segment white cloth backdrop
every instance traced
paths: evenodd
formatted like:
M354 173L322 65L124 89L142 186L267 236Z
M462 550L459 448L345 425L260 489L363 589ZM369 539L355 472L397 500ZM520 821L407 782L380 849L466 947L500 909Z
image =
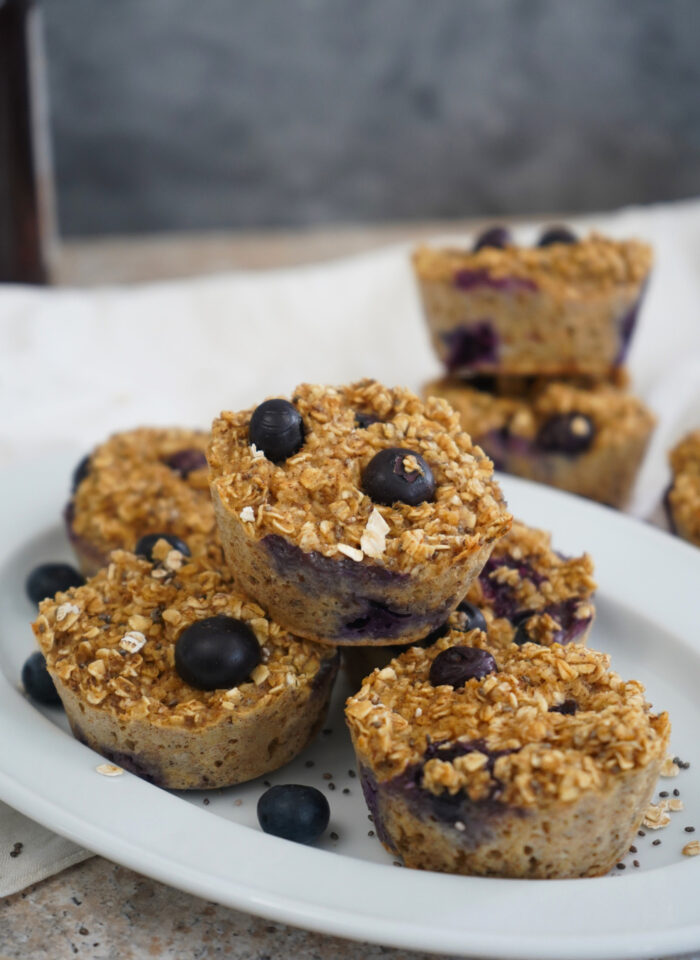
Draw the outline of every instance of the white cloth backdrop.
M439 370L423 326L408 261L409 248L400 246L334 263L292 270L234 274L135 287L76 290L0 288L0 467L70 447L85 452L111 432L143 424L207 426L218 411L253 404L265 395L287 393L300 381L339 383L366 376L417 389ZM653 243L657 261L628 363L635 387L660 419L629 510L643 519L653 515L668 477L666 451L686 429L700 425L700 202L695 201L587 218L580 228L596 227L616 237L638 236ZM59 870L89 854L24 819L21 832L25 845L21 858L6 857L18 834L18 814L0 805L0 897ZM535 225L519 227L516 234L523 243L535 238Z

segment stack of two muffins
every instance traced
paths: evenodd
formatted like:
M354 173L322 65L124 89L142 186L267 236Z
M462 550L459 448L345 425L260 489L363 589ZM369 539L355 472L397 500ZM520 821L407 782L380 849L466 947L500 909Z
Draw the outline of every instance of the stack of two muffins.
M425 392L446 398L460 412L463 424L500 469L620 508L627 502L655 421L642 402L628 391L624 364L637 321L652 262L651 248L638 241L617 241L595 234L581 240L565 227L547 229L535 247L518 247L504 228L493 228L478 238L473 251L421 248L414 253L413 264L435 350L448 376L428 385Z

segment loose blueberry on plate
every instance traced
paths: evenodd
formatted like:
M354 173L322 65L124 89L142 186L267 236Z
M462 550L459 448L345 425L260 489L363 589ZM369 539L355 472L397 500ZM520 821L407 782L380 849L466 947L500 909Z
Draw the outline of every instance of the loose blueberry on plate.
M155 545L160 539L164 539L170 544L172 548L187 556L191 555L189 548L183 540L174 535L165 533L155 533L146 535L140 538L134 549L134 553L147 559L152 562L153 560L152 552Z
M302 843L311 843L317 840L327 828L330 818L330 808L326 797L315 787L293 784L272 786L260 797L257 807L258 820L263 831L278 837Z
M513 242L509 230L502 226L496 226L486 230L479 235L474 245L473 252L476 252L485 247L503 249Z
M75 493L81 482L85 479L89 472L90 466L90 455L85 455L79 462L74 470L71 481L71 492Z
M263 452L268 459L276 463L284 461L300 449L304 441L304 427L303 420L299 412L289 401L282 399L273 399L262 402L253 412L249 427L249 442Z
M540 247L544 247L555 244L571 244L575 243L579 240L574 233L568 228L564 226L557 225L546 229L541 235L537 245Z
M207 466L206 456L202 450L195 448L178 451L166 458L164 462L171 469L175 472L180 474L184 480L190 473Z
M434 686L448 685L456 689L462 688L468 679L481 679L489 674L497 671L497 665L492 655L486 651L476 648L461 646L455 646L442 651L433 661L430 668L429 677L430 683Z
M463 626L459 628L465 632L477 629L487 632L487 624L484 616L481 610L476 606L465 600L460 603L457 608L458 612L463 614L465 618L463 622Z
M208 690L229 689L246 681L262 659L260 646L253 630L245 623L229 616L219 615L195 622L180 633L175 646L175 667L178 674L185 682L198 689Z
M26 660L22 668L21 679L26 692L31 699L43 705L53 706L62 704L53 681L46 667L45 657L40 651L36 651Z
M25 585L26 592L29 598L33 603L38 604L47 597L53 597L56 593L65 591L73 587L83 586L85 579L72 565L57 562L41 564L32 570L27 578Z
M369 461L362 474L362 489L377 504L390 505L398 501L414 506L420 503L433 500L435 493L435 481L430 467L422 456L409 449L390 447L380 451ZM417 468L407 468L406 463L407 458L413 458Z
M536 440L537 445L546 452L559 453L572 456L585 452L591 447L595 436L595 425L590 417L575 411L564 414L555 414L544 422L539 429Z

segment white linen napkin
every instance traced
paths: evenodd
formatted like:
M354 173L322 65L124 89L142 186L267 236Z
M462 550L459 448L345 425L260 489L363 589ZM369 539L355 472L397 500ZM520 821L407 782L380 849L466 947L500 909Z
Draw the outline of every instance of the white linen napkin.
M396 247L320 266L292 270L244 273L133 287L79 290L0 288L0 408L6 413L0 429L0 466L77 445L87 451L112 431L148 424L207 426L220 411L258 402L262 396L287 393L300 381L339 383L366 376L415 388L440 371L424 328L408 261L409 246ZM629 510L636 516L648 519L656 508L668 477L666 452L686 429L700 425L700 202L695 201L584 218L579 228L595 227L616 237L637 236L650 241L656 250L656 265L628 363L636 389L658 415L659 422ZM0 804L0 896L17 890L90 855ZM534 239L535 224L514 231L523 243ZM17 840L25 844L19 857L8 856Z

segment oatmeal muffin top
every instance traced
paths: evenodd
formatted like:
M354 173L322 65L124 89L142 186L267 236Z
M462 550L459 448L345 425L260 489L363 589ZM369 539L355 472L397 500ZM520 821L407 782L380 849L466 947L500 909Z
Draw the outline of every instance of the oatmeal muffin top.
M225 412L214 422L208 455L213 490L228 511L241 517L249 537L259 539L268 534L281 534L306 551L315 551L327 557L344 555L360 562L366 557L396 571L409 571L424 564L447 565L507 532L511 520L493 476L493 464L460 427L458 417L444 400L430 399L425 403L403 388L389 389L372 380L337 388L302 383L294 392L291 405L303 424L303 441L298 449L281 462L274 462L252 444L249 433L253 411ZM378 496L368 479L369 465L390 449L401 453L392 468L379 479L392 481L392 472L424 484L429 494L420 502L412 504Z
M639 681L624 681L610 669L608 656L576 645L547 647L530 643L494 651L484 633L474 630L470 634L450 633L427 649L413 647L365 679L359 692L347 701L346 716L358 751L366 757L380 782L399 775L415 764L423 764L422 786L434 793L466 791L474 802L497 795L503 803L531 806L546 798L573 801L585 790L604 788L609 777L644 767L665 754L670 728L667 714L652 714ZM469 679L459 678L460 665L444 661L467 648L472 664L483 662Z
M424 391L427 397L433 393L444 398L462 412L478 437L494 430L507 430L509 436L535 440L542 425L553 418L580 415L582 436L588 442L586 449L609 448L625 442L628 438L648 431L655 424L655 418L639 399L610 383L601 382L585 386L573 381L549 381L538 378L498 378L498 392L492 392L490 378L478 378L473 385L469 380L443 379L427 384Z
M171 533L186 541L193 554L214 550L214 558L220 554L212 504L210 499L205 451L209 438L207 432L175 428L141 428L113 435L90 454L86 472L77 485L70 508L72 533L96 547L105 555L117 548L132 549L143 535L154 533Z
M40 613L32 628L51 672L88 703L127 719L145 719L158 725L197 728L216 723L235 710L239 716L271 705L282 690L312 682L324 660L333 658L335 650L293 637L267 618L261 608L234 589L230 580L204 557L187 558L161 538L153 549L153 562L125 551L114 551L110 563L84 585L59 594L40 603ZM201 690L183 681L175 668L175 643L184 630L208 617L232 617L250 627L260 646L259 662L246 681L227 689Z
M669 458L674 478L668 497L677 525L682 526L685 535L700 543L700 429L686 435L669 454Z
M462 271L481 272L493 279L523 278L523 289L540 289L566 296L574 291L570 288L590 287L591 292L609 289L620 285L641 283L650 271L653 257L650 246L638 240L617 241L592 232L587 238L572 243L533 247L507 246L502 249L486 246L475 252L449 248L440 249L422 246L413 253L413 263L418 277L424 281L459 283L459 276Z

